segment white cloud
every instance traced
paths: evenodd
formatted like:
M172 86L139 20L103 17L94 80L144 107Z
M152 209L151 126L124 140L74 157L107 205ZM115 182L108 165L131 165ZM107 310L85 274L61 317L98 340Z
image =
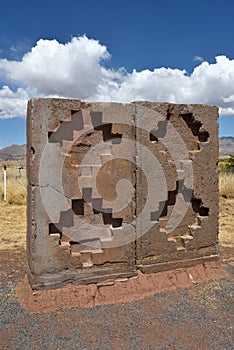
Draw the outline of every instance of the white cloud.
M16 92L14 92L7 86L3 86L0 90L0 119L6 119L16 117L25 117L27 102L29 98L29 96L25 89L19 88L18 88Z
M39 40L36 45L31 51L24 55L21 62L5 60L0 60L0 67L11 80L23 83L26 86L32 88L34 93L41 95L55 95L69 97L78 97L84 99L94 94L98 85L105 79L111 80L116 76L116 72L103 68L101 61L109 58L110 56L105 46L100 45L96 40L88 39L85 35L84 37L74 38L68 44L61 44L54 40Z
M12 45L10 48L11 51L13 52L17 52L21 50L21 48L19 47L14 46L16 45Z
M231 96L224 98L226 97L222 97L222 100L226 103L230 102L234 102L234 94L230 95Z
M195 56L193 60L193 61L198 62L203 62L204 60L204 58L200 56Z
M185 70L166 68L157 68L152 71L148 70L127 72L123 69L115 70L105 68L104 61L111 57L106 47L95 40L83 36L74 38L66 44L62 44L55 40L39 40L30 52L26 53L20 61L13 61L6 59L0 59L0 75L6 79L6 83L0 91L0 118L9 118L17 116L25 117L26 105L28 99L33 96L50 97L54 96L67 97L93 101L118 101L127 102L135 100L166 101L178 103L204 103L220 106L222 114L234 114L234 61L224 56L216 56L216 63L212 64L203 61L202 56L195 59L201 63L194 70L191 75L187 75ZM13 91L11 84L19 86L17 91Z

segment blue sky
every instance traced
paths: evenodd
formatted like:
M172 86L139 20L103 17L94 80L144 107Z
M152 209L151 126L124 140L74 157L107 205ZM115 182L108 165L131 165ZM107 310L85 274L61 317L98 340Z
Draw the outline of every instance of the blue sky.
M24 118L27 99L33 96L51 96L72 97L90 100L130 101L136 99L144 99L182 103L202 103L215 104L221 107L220 136L234 136L234 23L233 19L234 7L233 1L195 1L174 0L155 1L151 0L139 1L119 0L115 2L108 0L93 1L89 0L83 1L10 1L1 3L0 41L0 148L13 143L25 144L25 123Z

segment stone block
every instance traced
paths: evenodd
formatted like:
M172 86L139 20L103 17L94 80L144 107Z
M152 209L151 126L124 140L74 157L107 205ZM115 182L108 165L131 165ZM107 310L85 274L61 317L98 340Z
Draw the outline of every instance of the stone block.
M27 248L29 281L34 289L56 288L70 282L78 284L98 283L102 281L117 278L127 278L136 276L138 271L146 273L168 270L172 268L192 266L197 263L217 258L218 214L218 176L216 171L218 156L218 111L216 107L201 105L178 105L167 103L143 102L123 103L91 103L65 99L39 99L29 100L27 118L28 219Z

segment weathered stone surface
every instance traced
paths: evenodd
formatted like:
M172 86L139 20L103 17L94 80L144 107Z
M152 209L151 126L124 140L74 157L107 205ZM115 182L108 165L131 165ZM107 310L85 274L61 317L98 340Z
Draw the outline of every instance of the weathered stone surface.
M142 146L146 146L160 161L167 183L167 195L163 202L164 208L158 218L153 218L155 225L147 233L137 240L136 248L137 254L137 266L144 272L154 272L176 267L193 265L203 260L217 256L218 218L218 177L217 172L218 146L218 108L204 105L175 105L167 103L160 103L140 102L140 105L151 109L160 114L162 121L156 122L155 140L150 139L145 130L138 129L137 141L140 143L138 152L140 155ZM179 223L174 229L167 230L168 222L178 200L178 195L181 192L185 198L184 214ZM144 188L148 185L142 180L141 175L137 175L137 207L140 212L145 204ZM140 119L140 123L153 126L152 116L146 114ZM186 179L183 174L183 164L191 166L193 174ZM155 190L155 194L162 191L160 180ZM141 236L142 226L140 222L137 228ZM193 176L193 181L186 185L186 181ZM182 214L180 209L175 212L176 216ZM163 126L157 129L160 122ZM140 160L138 166L142 165Z
M28 200L28 237L27 241L28 275L32 287L37 289L56 287L71 282L79 284L95 283L109 279L136 276L139 269L144 273L161 271L182 266L191 266L217 257L218 211L218 181L216 167L218 156L218 143L217 108L203 105L177 105L166 103L136 102L128 104L112 103L85 103L77 100L55 99L32 99L28 105L27 128Z

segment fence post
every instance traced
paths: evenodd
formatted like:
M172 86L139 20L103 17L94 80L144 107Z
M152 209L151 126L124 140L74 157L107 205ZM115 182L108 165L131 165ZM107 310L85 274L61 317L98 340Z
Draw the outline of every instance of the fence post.
M6 174L7 176L6 171L6 166L4 166L4 202L6 202L7 198L7 177Z

